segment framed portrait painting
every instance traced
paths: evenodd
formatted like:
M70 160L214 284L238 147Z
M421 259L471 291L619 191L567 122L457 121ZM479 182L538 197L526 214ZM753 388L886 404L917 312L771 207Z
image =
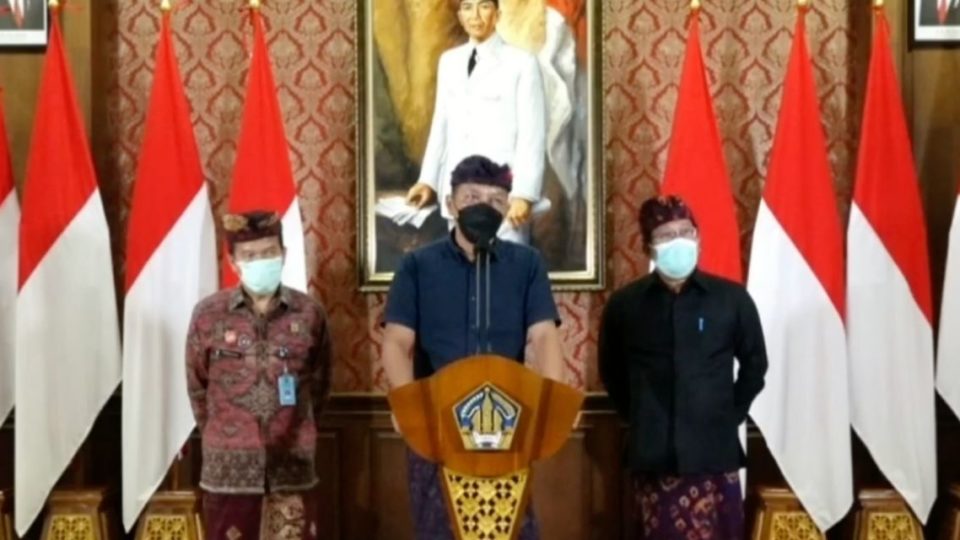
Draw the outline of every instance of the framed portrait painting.
M48 29L48 0L0 0L0 47L19 47L42 46L47 45Z
M586 290L603 288L604 234L599 0L360 0L358 18L358 245L361 290L385 290L405 253L445 237L452 229L450 176L462 159L479 154L511 169L510 212L518 202L525 220L503 222L499 238L529 244L543 255L555 290Z
M943 46L954 47L960 45L960 0L910 0L910 29L911 41L914 46L927 47Z

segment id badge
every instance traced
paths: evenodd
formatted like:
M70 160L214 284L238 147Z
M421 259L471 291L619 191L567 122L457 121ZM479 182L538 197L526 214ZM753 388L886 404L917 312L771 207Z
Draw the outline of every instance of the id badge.
M292 406L296 405L296 378L292 375L288 373L284 373L278 377L278 382L279 402L281 406Z

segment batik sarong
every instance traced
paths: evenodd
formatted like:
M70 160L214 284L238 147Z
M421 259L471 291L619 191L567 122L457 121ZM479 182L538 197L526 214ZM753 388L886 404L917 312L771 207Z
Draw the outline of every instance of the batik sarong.
M634 475L636 517L637 521L638 540L744 540L744 519L739 472L724 474L710 474L675 476L650 474Z
M315 491L293 493L280 493L265 495L242 495L211 493L203 493L203 514L207 540L312 540L318 538Z

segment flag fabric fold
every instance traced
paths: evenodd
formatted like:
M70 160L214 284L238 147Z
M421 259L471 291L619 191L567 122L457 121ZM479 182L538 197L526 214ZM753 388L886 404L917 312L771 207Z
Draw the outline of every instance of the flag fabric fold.
M15 381L16 416L15 445L15 526L22 537L40 512L49 493L85 439L103 405L118 386L121 374L119 332L109 233L82 118L77 105L72 78L64 51L58 17L54 15L40 83L39 95L25 177L19 243Z
M940 394L956 416L960 419L960 332L956 331L960 328L960 197L958 197L954 210L949 236L949 243L941 305L939 340L937 351L937 388Z
M0 102L0 250L0 328L0 426L4 422L14 405L15 321L17 289L17 260L18 240L17 235L20 213L14 181L8 141L6 131L5 113Z
M123 524L129 532L195 426L187 391L183 352L192 309L199 300L217 290L217 269L215 231L207 190L171 34L169 10L164 12L155 60L155 72L135 182L128 225L124 317L122 426Z
M926 228L907 126L889 41L889 26L882 8L875 9L874 33L853 200L848 228L847 315L851 423L885 476L905 500L922 523L926 521L937 494L932 319L932 303Z
M228 207L234 213L257 209L273 210L281 215L286 256L282 279L285 285L303 291L307 290L305 249L301 214L289 156L289 150L267 48L260 11L251 8L251 21L253 28L253 53L248 77L245 104ZM226 287L237 285L238 279L228 263L221 264L221 286Z
M699 25L699 10L695 10L691 16L688 39L668 155L661 192L666 195L677 195L683 198L692 209L699 225L702 249L699 266L703 270L737 282L742 282L739 230L732 191L702 55Z
M843 236L820 114L815 81L806 41L805 10L799 11L767 177L755 227L747 288L757 305L764 329L769 361L765 387L752 406L751 414L792 490L820 530L824 532L843 518L853 501L846 347L844 320L844 269Z

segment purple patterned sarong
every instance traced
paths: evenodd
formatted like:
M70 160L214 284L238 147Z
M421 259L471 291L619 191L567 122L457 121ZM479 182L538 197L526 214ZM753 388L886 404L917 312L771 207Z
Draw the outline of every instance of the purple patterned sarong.
M636 520L639 540L744 540L744 517L739 472L724 474L707 474L676 476L649 474L634 475Z
M315 489L310 491L291 493L277 493L265 495L225 494L204 492L203 497L203 509L205 536L208 540L309 540L319 538L323 536L317 525L317 495Z
M455 540L451 527L449 515L445 504L439 466L424 459L408 449L408 482L411 508L416 540ZM538 526L532 511L532 506L528 504L518 540L539 540Z

